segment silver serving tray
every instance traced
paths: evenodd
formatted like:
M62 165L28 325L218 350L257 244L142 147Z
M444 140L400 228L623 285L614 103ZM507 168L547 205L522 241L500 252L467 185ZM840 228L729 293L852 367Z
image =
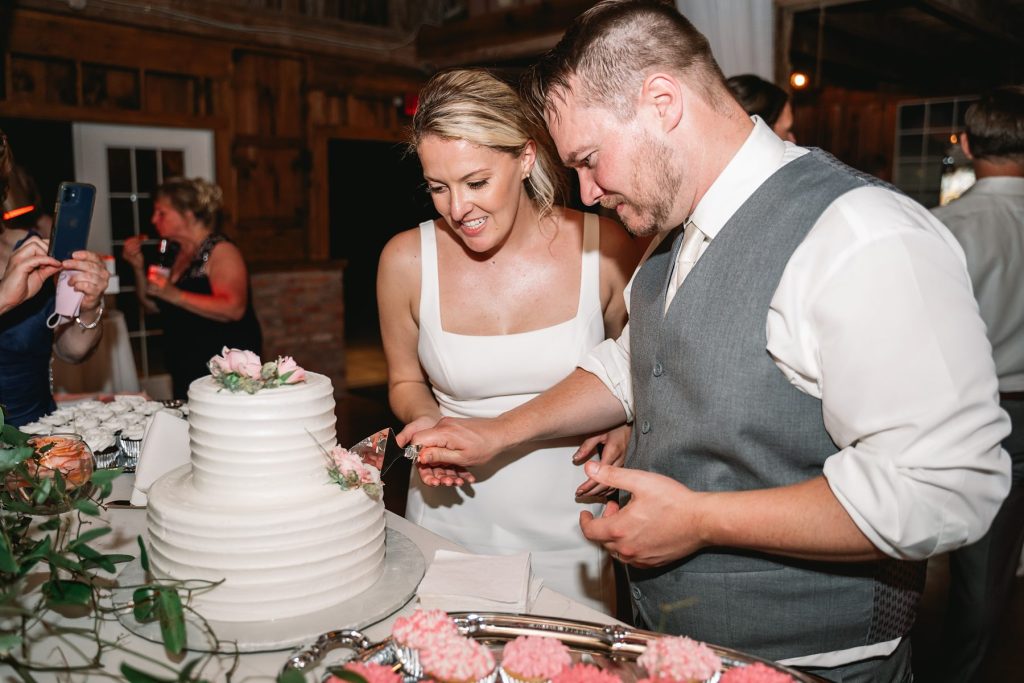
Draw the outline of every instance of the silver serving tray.
M616 674L626 683L635 682L646 675L635 662L651 641L664 635L649 631L580 621L512 614L457 612L450 614L462 634L484 642L498 654L506 641L525 635L541 635L557 638L569 648L575 662L585 662ZM390 639L377 643L370 642L359 630L327 631L307 648L291 656L284 666L284 670L308 671L321 664L328 653L339 648L346 648L354 652L353 660L394 666L396 671L401 670L394 647ZM710 648L723 660L723 670L749 665L758 662L789 675L799 683L819 683L822 679L775 663L730 649L709 644ZM406 676L408 682L416 681L416 677ZM709 683L719 680L717 674Z

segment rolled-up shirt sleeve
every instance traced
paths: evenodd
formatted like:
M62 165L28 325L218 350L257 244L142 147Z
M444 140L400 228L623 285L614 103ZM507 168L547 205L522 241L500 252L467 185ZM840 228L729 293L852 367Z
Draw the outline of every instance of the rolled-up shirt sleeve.
M630 370L629 327L627 323L618 339L606 339L588 353L580 363L578 367L595 375L618 399L625 410L627 423L633 421L632 384Z
M998 386L990 346L974 300L962 254L950 235L905 206L907 199L884 198L897 206L885 219L893 223L892 229L854 236L852 247L832 256L826 272L805 272L802 295L779 288L768 323L769 335L775 330L777 347L768 351L784 361L791 383L821 398L825 427L840 450L825 461L824 474L834 494L856 524L875 546L892 557L917 560L970 543L982 537L1010 488L1009 459L999 444L1011 429L1008 418L998 405ZM850 208L841 203L830 208L832 224L856 234L859 221L872 217L843 215Z

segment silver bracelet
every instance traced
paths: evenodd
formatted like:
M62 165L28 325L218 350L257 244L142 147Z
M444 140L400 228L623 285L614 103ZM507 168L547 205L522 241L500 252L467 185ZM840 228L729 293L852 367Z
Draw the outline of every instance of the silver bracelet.
M104 310L104 305L101 298L95 319L90 324L83 323L80 316L76 316L74 320L82 330L90 330L96 328L103 316Z

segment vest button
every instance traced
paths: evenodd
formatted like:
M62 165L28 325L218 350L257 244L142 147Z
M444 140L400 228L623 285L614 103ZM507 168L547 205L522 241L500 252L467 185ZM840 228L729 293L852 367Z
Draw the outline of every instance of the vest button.
M641 425L641 432L645 434L649 432L650 430L650 424L648 421L644 420Z
M642 594L639 588L634 584L630 589L631 596L636 600L640 600L642 598Z
M655 362L653 369L653 374L655 377L659 377L663 375L664 369L660 362Z

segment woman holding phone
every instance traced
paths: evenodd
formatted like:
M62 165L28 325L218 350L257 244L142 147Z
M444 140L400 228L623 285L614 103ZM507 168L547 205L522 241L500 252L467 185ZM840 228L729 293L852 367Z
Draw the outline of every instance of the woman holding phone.
M30 422L55 409L50 382L50 356L54 352L63 360L74 363L84 360L101 338L102 297L110 277L99 255L83 250L75 251L70 258L62 262L48 256L48 242L33 231L7 226L0 222L0 345L0 402L5 408L5 421L16 426ZM62 270L75 271L68 281L73 289L83 294L78 316L54 329L47 327L47 320L55 309L54 275ZM0 200L6 197L7 180L15 161L5 134L0 130Z
M218 186L202 178L171 178L157 188L152 223L162 238L178 243L180 249L168 274L155 268L147 274L142 251L143 234L125 241L123 256L135 272L137 296L145 309L163 315L165 360L172 379L174 399L186 399L189 383L208 373L207 362L225 346L262 353L261 330L252 305L248 272L240 250L223 234L217 231L217 221L222 203L222 192Z

